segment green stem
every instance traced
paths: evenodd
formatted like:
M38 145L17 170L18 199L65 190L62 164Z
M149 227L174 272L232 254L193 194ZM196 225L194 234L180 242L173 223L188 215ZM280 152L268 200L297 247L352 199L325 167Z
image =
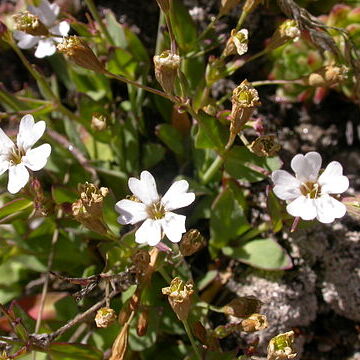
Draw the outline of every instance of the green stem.
M157 270L167 283L170 284L172 280L163 266L162 266L157 269L159 270Z
M106 38L108 42L112 45L115 45L115 43L107 29L102 20L93 1L91 0L85 0L86 4L90 11L94 19L95 19L99 26L102 32Z
M183 320L182 322L184 326L185 330L187 334L193 349L195 353L197 358L200 360L202 360L202 357L199 350L198 346L197 346L194 338L187 320Z
M291 84L295 84L304 85L303 81L300 79L296 79L298 80L270 80L256 81L251 83L254 87L258 86L271 85L278 85Z
M163 97L166 98L171 101L177 103L177 99L173 96L164 92L147 86L126 78L122 76L114 74L106 70L105 70L104 74L108 75L108 76L120 81L134 86L145 90L152 93Z
M222 165L224 161L223 157L219 155L218 155L214 161L210 166L202 177L201 182L201 183L205 185L211 180Z
M248 12L244 11L243 10L239 19L236 27L236 31L239 31L243 24L248 14Z
M199 35L198 40L199 41L205 38L206 36L211 30L214 26L215 24L221 16L221 14L218 14L210 23L204 31Z

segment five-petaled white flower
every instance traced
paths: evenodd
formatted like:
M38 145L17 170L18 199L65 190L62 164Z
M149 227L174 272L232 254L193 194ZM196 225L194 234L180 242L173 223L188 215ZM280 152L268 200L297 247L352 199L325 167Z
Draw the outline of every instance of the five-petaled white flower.
M50 36L34 36L21 31L14 30L14 36L17 41L18 39L18 46L22 49L29 49L37 45L37 48L34 55L38 58L42 58L53 55L56 51L56 46L54 42L61 42L63 36L67 36L70 29L70 24L66 21L62 21L56 24L56 21L60 11L60 7L55 3L50 3L46 0L42 0L39 7L32 6L28 6L28 11L33 14L39 17L40 21L49 29ZM51 34L59 36L57 37L51 37Z
M32 115L25 115L21 120L19 127L16 144L7 136L0 127L0 175L9 169L8 191L13 194L14 194L21 190L27 183L29 179L29 173L27 168L34 171L38 171L44 167L51 152L51 146L48 144L44 144L32 149L32 147L40 138L44 133L46 125L44 121L40 121L34 124L34 119Z
M349 188L349 181L347 177L343 175L343 169L340 163L333 160L319 176L322 160L320 154L316 152L310 152L305 155L297 154L291 161L291 167L295 173L295 177L283 170L277 170L272 173L272 179L275 185L273 191L279 199L290 201L286 208L288 213L295 217L299 217L304 220L312 220L315 218L323 223L331 223L337 218L343 217L346 212L346 206L330 195L344 193Z
M118 218L119 224L135 224L139 222L144 221L135 234L135 241L140 244L147 243L152 246L157 245L165 234L170 241L176 243L182 239L182 234L186 231L185 226L186 217L183 215L179 215L172 212L173 210L188 206L194 201L195 197L194 193L187 192L189 185L186 180L177 181L173 183L163 197L159 196L154 178L148 171L143 171L140 176L140 180L136 178L129 178L128 185L135 197L134 200L124 199L116 203L115 208L120 215Z

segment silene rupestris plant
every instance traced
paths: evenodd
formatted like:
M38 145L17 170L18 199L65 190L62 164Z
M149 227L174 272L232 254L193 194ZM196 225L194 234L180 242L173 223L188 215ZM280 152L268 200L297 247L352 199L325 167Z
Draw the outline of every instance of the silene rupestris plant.
M85 0L82 14L73 14L46 0L32 0L2 16L0 24L0 52L15 57L21 67L22 86L13 87L11 82L0 83L0 183L2 192L0 196L0 309L3 316L0 322L0 359L145 359L149 358L204 359L249 359L261 351L254 343L229 349L221 339L247 336L273 326L261 309L262 302L253 296L238 296L227 290L226 284L234 275L235 265L247 269L282 274L293 267L292 258L276 239L278 233L309 227L317 222L328 224L345 216L346 212L358 214L357 194L342 201L341 194L347 191L350 183L338 161L332 161L322 171L322 156L314 151L295 155L289 164L280 160L281 142L258 115L266 99L262 92L264 85L287 85L277 89L295 97L310 89L335 87L354 100L359 78L358 55L349 42L357 43L358 8L336 6L327 18L321 18L326 26L291 16L295 5L290 1L279 1L279 23L258 53L251 50L257 36L248 19L269 4L259 0L219 0L218 12L206 25L196 24L181 0L153 0L159 12L159 23L155 51L151 52L141 36L109 10L100 13L93 0ZM268 340L267 359L292 359L296 357L295 332L290 329ZM242 70L268 53L277 61L268 80L252 79ZM322 55L308 40L316 25L325 40L334 45ZM218 23L236 12L236 22L219 36ZM261 217L254 217L254 209L263 213ZM294 175L280 168L293 169Z

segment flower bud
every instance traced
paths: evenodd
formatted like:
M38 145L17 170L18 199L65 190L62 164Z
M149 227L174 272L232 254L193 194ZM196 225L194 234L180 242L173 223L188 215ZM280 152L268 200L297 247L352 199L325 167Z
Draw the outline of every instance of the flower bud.
M167 13L170 9L170 1L173 1L171 0L156 0L159 6L164 13Z
M149 321L149 311L146 309L141 312L139 316L136 329L137 335L141 337L146 335L147 330Z
M248 51L248 31L247 29L243 29L237 32L235 28L231 31L231 35L227 42L226 46L223 52L223 54L226 58L226 56L238 54L240 56L244 54Z
M122 328L120 332L114 342L112 348L112 352L111 356L109 360L123 360L125 357L128 345L129 330L130 326L127 322Z
M97 312L96 317L95 315L95 320L97 327L102 328L106 328L115 322L115 321L117 317L115 312L113 309L106 307L102 308L100 308Z
M346 206L347 212L353 217L359 221L360 221L360 195L356 195L353 197L347 197L342 199L342 203Z
M57 45L57 49L69 57L71 61L72 61L79 66L96 72L103 73L105 72L104 66L100 62L94 53L88 45L82 40L76 36L70 36L63 39L63 41Z
M241 2L241 0L221 0L220 14L221 16L224 15L228 14L231 10Z
M230 116L231 120L230 130L232 134L236 134L240 132L240 131L249 119L252 114L254 110L257 106L261 105L258 94L257 90L245 79L238 87L233 90L232 99L232 108Z
M243 12L244 12L248 14L255 10L258 5L263 1L261 0L246 0L246 1L243 7Z
M251 296L246 297L240 297L236 298L231 301L226 305L221 308L221 311L226 314L240 318L249 316L255 313L258 313L262 304L261 301Z
M243 331L248 332L253 332L257 331L262 330L268 327L268 324L267 319L265 315L257 314L252 314L252 315L245 319L241 322L242 328Z
M104 115L98 112L96 112L92 114L91 127L94 131L102 131L106 129L107 125L107 119L106 115Z
M15 22L15 29L19 31L21 31L34 36L46 36L50 33L49 32L46 26L40 21L39 17L27 11L23 11L12 16Z
M268 352L267 356L267 360L286 360L296 358L297 354L294 348L294 331L289 331L289 332L278 335L270 340L267 351Z
M79 187L81 193L80 198L72 204L72 213L75 219L81 223L86 227L91 230L101 234L107 234L107 227L103 219L103 199L108 195L108 190L106 187L102 187L99 189L96 185L89 183L85 183Z
M185 284L180 278L176 277L171 282L170 286L162 289L162 293L168 296L168 300L173 310L176 314L180 321L186 320L190 311L191 305L191 297L194 292L193 287L193 283L188 280Z
M184 234L180 243L180 252L181 252L183 256L188 256L192 255L201 249L206 245L206 243L205 239L198 230L194 229L191 229Z
M315 72L311 74L304 80L307 85L318 87L328 87L336 85L343 81L347 78L347 74L349 69L345 66L341 65L342 66L328 65Z
M235 323L237 324L232 324L222 325L218 326L211 332L214 337L218 339L222 339L226 337L235 332L242 331L242 327L241 323Z
M273 50L285 44L290 41L297 41L301 35L301 32L298 24L297 21L288 19L283 22L277 29L271 38L266 48L269 51Z
M6 25L1 21L0 22L0 40L2 40L6 42L8 42L12 39L11 34Z
M276 142L276 137L273 135L264 135L259 137L249 145L249 150L255 154L260 157L270 157L274 156L280 151L281 147L281 145Z
M173 92L174 85L177 75L178 70L180 67L181 60L179 55L173 53L169 50L165 50L159 55L154 56L153 60L155 68L155 76L157 80L160 84L165 92L172 94Z

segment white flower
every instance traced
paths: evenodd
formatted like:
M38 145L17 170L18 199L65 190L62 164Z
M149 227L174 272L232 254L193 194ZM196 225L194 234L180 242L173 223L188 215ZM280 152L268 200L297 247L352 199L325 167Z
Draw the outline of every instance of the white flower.
M29 179L29 173L27 169L28 168L33 171L38 171L44 167L51 152L51 146L48 144L44 144L32 149L32 147L40 138L44 133L46 125L44 121L39 121L35 125L33 115L25 115L21 120L19 127L16 144L15 145L0 127L0 175L9 169L8 191L13 194L14 194L21 190L27 183Z
M140 180L136 178L130 178L128 182L128 186L136 198L135 200L124 199L116 203L115 208L120 215L118 218L119 224L135 224L139 222L144 221L135 234L135 241L140 244L147 243L152 246L157 245L165 234L169 240L175 243L180 242L182 235L186 230L185 225L186 216L176 214L171 211L177 209L190 205L195 200L195 194L187 192L189 185L186 180L182 180L174 182L163 197L159 196L154 178L148 171L143 171L140 176Z
M295 177L283 170L277 170L272 173L272 179L275 185L273 191L279 199L290 201L287 207L287 212L294 217L299 217L305 220L312 220L316 218L323 223L331 223L337 218L343 217L346 212L346 206L330 195L344 193L349 188L349 181L347 177L343 175L343 170L341 164L336 161L329 163L325 170L319 176L322 160L320 154L316 152L310 152L305 155L297 154L291 161L291 167L295 173Z
M58 37L34 36L21 31L14 31L14 36L17 41L18 39L18 46L22 49L28 49L37 45L37 48L35 52L35 57L42 58L53 55L56 50L56 46L54 42L61 42L63 36L67 36L70 29L70 24L66 21L61 21L60 23L56 24L57 17L61 8L55 3L51 4L46 0L42 0L39 7L31 6L27 7L29 12L39 17L40 21L49 29L49 33L55 35L60 35Z
M246 29L241 29L240 31L236 32L237 31L232 31L232 33L231 33L233 41L236 47L237 52L240 56L244 54L248 51L248 30Z

